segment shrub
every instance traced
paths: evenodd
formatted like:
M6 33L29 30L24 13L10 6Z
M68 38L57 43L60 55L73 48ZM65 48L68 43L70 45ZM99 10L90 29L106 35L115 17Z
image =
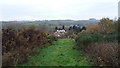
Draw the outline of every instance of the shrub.
M49 34L47 35L48 43L50 43L50 45L53 41L57 41L57 37L53 36L55 35Z
M89 34L85 33L80 33L82 34L79 34L76 40L77 44L77 46L80 46L83 50L86 46L87 47L88 44L92 42L92 38ZM82 46L83 45L85 46Z
M79 33L77 38L76 39L76 45L82 49L84 50L89 44L93 42L97 42L102 40L102 35L97 33L93 33L81 32L83 33Z
M9 28L5 29L2 29L2 53L3 61L2 65L5 66L10 66L15 65L20 63L24 63L26 62L28 57L30 54L31 53L39 47L42 47L46 42L47 44L49 40L53 40L50 42L54 41L52 35L48 40L47 34L46 36L45 32L39 30L35 30L34 28L25 29L24 27L24 29L20 29L17 31L13 29Z
M89 45L86 49L87 56L88 54L93 60L94 58L94 60L96 63L96 65L109 66L118 66L118 60L119 62L118 57L118 43L116 42L108 42L110 43L106 42L99 42L90 44Z
M111 40L111 42L115 40L119 40L117 39L118 35L117 33L112 33L114 34L103 34L103 41L107 41L110 42Z
M117 36L119 36L115 33L107 34L95 33L81 32L83 33L79 33L77 38L76 39L76 44L79 49L84 52L91 57L94 61L95 63L96 61L96 65L102 65L107 66L105 65L110 66L118 66L118 49Z
M86 46L93 42L106 41L111 42L115 40L117 40L118 35L116 33L110 34L106 34L96 33L98 32L94 33L82 32L83 33L79 33L76 39L77 46L82 46L83 44L84 47L88 47Z

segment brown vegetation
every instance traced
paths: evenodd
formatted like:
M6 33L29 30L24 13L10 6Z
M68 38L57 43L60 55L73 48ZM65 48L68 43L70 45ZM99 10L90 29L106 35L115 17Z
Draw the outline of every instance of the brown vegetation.
M119 24L119 20L114 22L108 18L105 18L101 19L99 23L96 25L91 26L87 27L87 30L83 32L80 32L77 37L76 40L76 44L80 50L84 52L84 54L85 52L87 56L91 57L96 64L96 65L101 66L118 66L120 62L118 58L119 54L119 46L118 42L119 40L118 36L119 38L119 33L117 29L118 29L117 24Z
M26 62L29 56L32 52L35 52L38 47L42 47L45 43L49 43L49 41L52 41L51 42L55 40L53 39L52 38L54 38L55 37L51 35L51 37L46 36L49 34L44 32L45 31L35 30L34 28L24 29L20 29L17 31L13 29L9 28L7 29L2 29L2 59L3 57L2 62L3 60L2 65L5 66L12 66L17 64ZM52 39L53 40L49 40L51 39Z
M98 43L93 43L89 44L89 45L86 49L87 56L88 54L91 58L96 60L95 63L96 61L96 65L103 66L118 66L118 61L119 63L118 56L118 43L116 42L108 42L110 43L106 42L96 42Z

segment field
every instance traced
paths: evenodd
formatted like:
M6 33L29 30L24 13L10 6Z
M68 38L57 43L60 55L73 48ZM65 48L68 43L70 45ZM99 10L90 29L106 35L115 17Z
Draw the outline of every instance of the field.
M104 18L102 19L96 23L91 25L84 25L84 26L79 24L73 25L75 24L70 24L70 23L66 25L64 24L56 24L58 25L45 23L39 24L41 23L34 24L36 23L28 24L30 23L24 24L25 23L13 24L13 23L10 25L8 24L2 28L2 65L5 66L51 66L115 66L113 67L119 66L120 60L118 59L119 57L119 48L120 26L120 19L119 19L116 21L114 21L108 18ZM72 25L74 26L69 26Z
M71 39L58 39L58 41L56 41L51 45L47 45L49 46L45 48L41 48L38 50L38 54L30 56L30 57L27 63L22 65L25 66L92 66L92 64L87 57L83 55L84 54L78 52L75 48L75 41Z

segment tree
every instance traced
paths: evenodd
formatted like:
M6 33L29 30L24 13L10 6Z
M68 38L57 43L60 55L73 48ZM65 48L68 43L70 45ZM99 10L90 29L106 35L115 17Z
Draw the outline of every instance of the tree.
M86 27L84 25L81 30L86 30Z
M59 29L57 28L59 27L55 27L55 30Z
M87 26L86 32L88 32L93 33L98 32L98 25L90 25L92 26Z
M102 18L98 24L98 28L99 32L104 33L112 33L113 31L112 26L113 28L113 21L108 18Z
M70 25L69 30L72 30L72 27Z
M65 29L65 26L63 24L62 29Z

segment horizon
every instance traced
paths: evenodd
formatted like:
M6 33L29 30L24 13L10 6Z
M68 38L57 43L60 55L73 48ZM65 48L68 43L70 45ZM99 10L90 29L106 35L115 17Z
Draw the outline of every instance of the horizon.
M102 19L103 17L107 18L114 19L118 17L118 4L119 0L103 0L105 1L101 0L100 1L92 0L83 0L85 1L81 0L51 0L50 1L44 0L16 0L18 1L14 0L4 0L0 2L1 6L0 7L1 8L0 11L0 21L27 21L44 20L89 20L90 18L94 18L98 20Z
M101 20L103 18L109 18L107 17L103 17L99 19L94 18L84 19L50 19L38 20L0 20L1 21L52 21L61 20L59 21L66 20L70 20L75 21L88 20L93 19L97 20ZM114 20L119 19L115 17L116 18L110 18L108 19Z

